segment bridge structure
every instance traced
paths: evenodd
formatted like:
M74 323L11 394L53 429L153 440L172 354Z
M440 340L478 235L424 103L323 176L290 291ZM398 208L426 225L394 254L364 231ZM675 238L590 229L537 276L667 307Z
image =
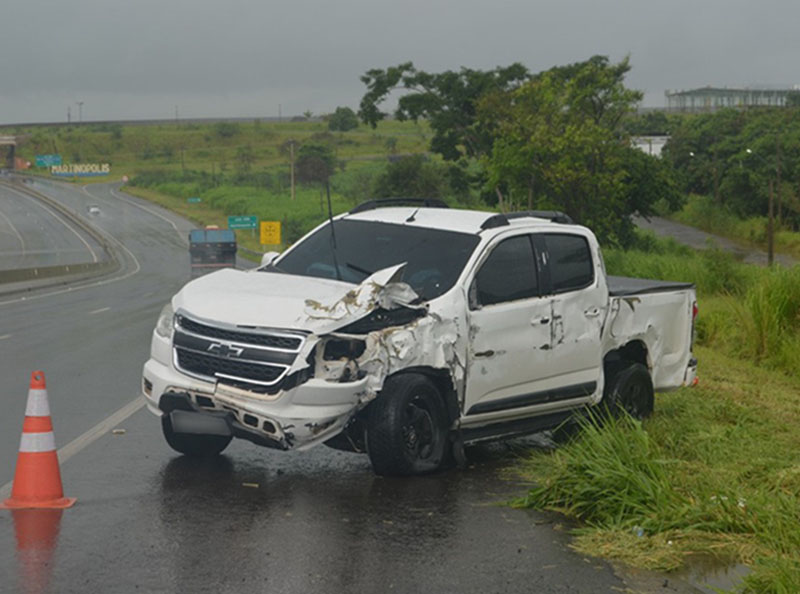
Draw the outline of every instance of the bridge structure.
M17 141L16 136L6 135L0 135L0 147L8 147L4 149L6 153L5 158L5 167L9 169L14 169L15 165L15 160Z

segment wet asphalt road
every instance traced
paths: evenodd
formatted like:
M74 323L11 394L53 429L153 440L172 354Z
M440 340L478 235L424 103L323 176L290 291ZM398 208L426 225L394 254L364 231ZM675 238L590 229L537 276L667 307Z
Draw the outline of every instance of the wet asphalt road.
M70 264L95 262L103 259L102 247L90 236L78 227L45 204L8 185L0 184L0 270Z
M558 518L509 508L502 502L525 491L523 485L505 476L503 469L514 462L513 455L503 446L474 452L471 467L463 471L453 470L427 477L386 479L372 475L366 457L322 448L303 454L275 452L236 442L218 459L198 461L172 454L162 442L153 418L143 410L121 425L125 435L107 435L63 466L66 493L79 499L75 507L64 511L49 563L35 571L39 580L48 580L51 592L404 592L619 592L624 585L604 561L584 559L568 550L568 533L553 527ZM14 518L7 512L0 516L0 575L9 576L2 591L25 592L25 551L16 551Z
M516 457L504 444L472 452L470 468L419 478L385 479L372 475L366 457L319 448L306 453L280 453L236 441L217 460L198 462L176 456L163 441L156 417L141 409L117 425L123 434L104 433L97 441L75 443L61 468L66 495L79 498L75 507L61 512L0 512L0 592L419 592L618 592L626 586L606 562L577 555L568 548L569 534L553 527L558 517L512 509L502 503L526 491L509 473ZM30 372L45 369L58 446L68 444L138 397L141 367L148 354L150 334L160 308L189 276L184 238L191 224L148 204L121 195L106 184L83 189L39 182L35 187L81 213L90 202L102 206L96 225L118 241L124 267L114 278L45 296L40 294L0 296L0 377L4 378L0 424L0 486L12 479ZM524 453L536 444L516 441L515 449Z
M683 244L696 249L707 249L711 246L733 254L738 258L747 263L766 266L768 260L766 252L743 246L729 239L712 235L698 229L659 217L654 217L647 219L639 217L634 221L638 227L651 231L662 237L670 237ZM775 253L774 258L775 262L785 266L791 266L796 262L791 256Z

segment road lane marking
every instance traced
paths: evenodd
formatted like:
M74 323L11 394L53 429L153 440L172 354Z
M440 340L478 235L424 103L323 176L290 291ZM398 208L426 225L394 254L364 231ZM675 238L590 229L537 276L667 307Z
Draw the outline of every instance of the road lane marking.
M59 222L75 235L86 247L92 256L94 263L98 262L98 258L96 253L87 241L70 225L66 219L62 218L49 207L45 204L28 195L15 190L13 188L9 188L12 192L36 204L48 212Z
M135 399L87 431L58 450L57 453L60 464L64 464L65 462L95 441L107 433L145 406L145 399L138 395ZM13 480L0 487L0 500L3 500L9 496L13 485Z
M13 336L12 334L6 334L1 336L0 335L0 340L4 340L9 338Z
M112 308L110 307L106 307L98 309L89 312L89 315L92 315L108 311Z

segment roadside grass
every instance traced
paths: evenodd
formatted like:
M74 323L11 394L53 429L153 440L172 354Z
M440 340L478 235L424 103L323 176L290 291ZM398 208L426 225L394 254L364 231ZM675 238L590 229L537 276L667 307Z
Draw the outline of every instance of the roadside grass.
M625 418L600 425L591 419L584 422L584 430L569 444L549 454L537 453L524 463L522 473L536 485L518 505L555 510L581 520L585 526L577 531L574 547L584 553L618 559L643 568L677 570L690 555L712 555L723 561L747 563L753 569L743 585L748 592L800 592L800 575L796 561L800 556L800 432L796 431L800 418L800 381L701 345L695 349L701 364L701 385L658 396L655 414L643 424Z
M609 273L694 282L698 290L700 310L694 351L699 360L700 386L657 395L655 414L642 424L628 418L600 424L590 418L573 441L551 453L535 453L522 466L522 474L535 485L517 505L556 510L582 521L573 545L583 553L608 557L650 569L675 570L695 556L712 556L724 563L746 563L751 569L740 590L755 593L800 593L800 430L800 379L796 375L800 360L800 267L766 269L737 262L733 257L718 251L695 252L670 242L643 236L643 249L625 252L609 250L604 253Z
M25 135L28 140L18 148L18 156L33 163L37 154L61 154L64 163L111 163L111 176L96 178L78 178L83 184L118 179L123 175L134 176L142 171L157 169L175 172L194 170L215 174L236 172L243 169L243 155L247 161L246 168L252 172L286 165L288 159L281 151L281 146L291 138L301 143L309 141L330 145L334 150L337 161L385 160L390 154L416 154L427 152L430 132L426 122L381 121L375 129L363 124L349 132L330 132L325 121L277 122L254 119L249 121L205 123L181 122L164 122L157 124L94 124L90 123L43 127L5 126L3 132ZM30 172L50 177L47 168L34 168Z

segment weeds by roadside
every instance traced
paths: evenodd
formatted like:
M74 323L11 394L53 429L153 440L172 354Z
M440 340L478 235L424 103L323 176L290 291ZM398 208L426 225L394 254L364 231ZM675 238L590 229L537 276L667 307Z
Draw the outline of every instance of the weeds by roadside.
M574 440L552 453L535 453L523 466L523 474L536 485L518 504L560 511L583 522L573 546L585 553L618 559L643 568L670 570L680 567L689 555L712 555L724 561L748 563L752 570L741 587L747 593L800 593L800 442L800 380L795 375L800 363L800 269L766 269L745 265L720 252L699 253L650 238L642 251L605 253L609 273L689 281L697 284L701 311L695 352L700 361L700 387L657 395L655 414L642 424L627 418L609 422L602 428L590 418Z

